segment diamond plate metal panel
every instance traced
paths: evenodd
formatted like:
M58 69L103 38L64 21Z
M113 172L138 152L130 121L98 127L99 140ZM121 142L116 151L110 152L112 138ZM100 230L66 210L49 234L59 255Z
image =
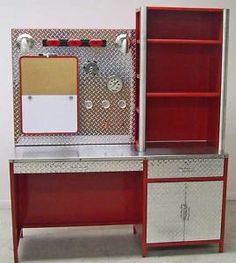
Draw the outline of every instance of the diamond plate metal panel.
M64 173L85 172L105 172L128 171L143 171L143 161L39 161L33 162L14 162L14 173L19 174L31 174L54 173Z
M130 143L134 141L135 119L134 111L135 103L135 92L134 88L135 82L135 46L134 41L131 41L130 52L126 55L121 53L114 43L117 36L122 33L129 34L131 40L135 40L135 30L89 30L67 29L12 29L12 36L13 78L14 100L14 113L15 141L16 145L56 145L79 144L109 144ZM79 70L80 80L80 129L78 134L74 135L66 135L32 136L22 134L21 129L21 119L19 99L19 58L21 54L16 42L17 37L24 33L30 34L33 38L35 42L33 49L27 55L49 54L48 53L62 56L66 55L77 56L80 60L80 66ZM96 48L84 47L80 48L74 47L42 47L42 40L48 38L89 38L99 38L107 40L107 47L103 48ZM124 87L120 92L115 94L110 92L106 89L106 82L110 75L117 75L123 79ZM86 73L83 69L88 60L97 62L99 69L98 75L93 76ZM102 108L102 102L104 99L108 100L111 106L107 109ZM92 101L93 105L92 109L86 109L85 104L86 99ZM125 109L119 106L119 100L124 100L126 104Z
M147 202L147 243L169 242L180 241L184 241L184 222L181 216L181 204L185 204L185 183L148 183Z
M219 181L215 182L195 182L187 183L186 193L186 204L189 208L189 214L185 223L185 241L197 240L201 240L220 239L221 221L222 205L223 185L223 181Z
M198 158L194 159L174 159L152 160L148 160L148 178L161 178L196 177L204 177L219 176L223 176L224 162L224 158L218 159L220 158L212 159L201 159Z

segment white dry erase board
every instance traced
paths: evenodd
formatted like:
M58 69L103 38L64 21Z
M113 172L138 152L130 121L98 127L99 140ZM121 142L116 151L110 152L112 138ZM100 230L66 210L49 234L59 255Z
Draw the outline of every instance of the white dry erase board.
M43 134L72 133L78 133L78 111L79 107L78 102L79 87L78 80L78 58L71 56L46 57L34 56L25 56L20 58L20 80L21 102L21 110L22 132L26 134Z

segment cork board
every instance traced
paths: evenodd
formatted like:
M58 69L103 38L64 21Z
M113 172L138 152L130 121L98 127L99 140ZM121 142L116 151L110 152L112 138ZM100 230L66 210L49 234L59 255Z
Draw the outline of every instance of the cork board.
M20 79L21 95L76 95L79 89L78 78L78 58L73 56L63 57L51 57L29 56L25 56L20 58Z
M78 58L71 56L46 57L34 56L25 56L20 58L20 78L21 100L22 133L27 134L47 134L70 133L78 133L79 126L78 117L78 94L79 90L78 83Z

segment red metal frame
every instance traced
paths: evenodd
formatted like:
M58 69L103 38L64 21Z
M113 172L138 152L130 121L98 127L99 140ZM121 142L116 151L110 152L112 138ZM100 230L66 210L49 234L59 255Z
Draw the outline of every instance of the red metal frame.
M22 134L27 135L39 136L48 135L73 135L78 134L79 130L79 109L80 111L79 102L79 58L74 56L53 56L53 58L59 58L57 59L64 58L72 58L76 59L77 69L77 84L76 82L77 90L77 131L75 132L56 132L28 133L23 132L23 128L22 111L22 84L21 86L22 81L21 72L22 72L21 65L21 60L24 58L33 58L37 59L38 58L42 59L43 58L48 59L47 57L39 56L21 56L19 59L19 71L20 89L20 127Z
M20 225L18 215L19 217L19 210L17 192L17 188L16 183L17 185L17 180L14 175L14 167L13 163L10 163L9 169L10 171L10 179L11 201L12 221L12 228L13 244L14 262L17 263L18 261L18 251L19 241L22 236L21 234L23 233L21 228Z
M147 232L147 186L148 168L148 161L146 160L144 160L144 164L143 181L143 191L144 195L143 200L143 223L142 232L143 230L142 237L142 256L145 257L147 253L147 244L146 240Z
M138 44L139 43L140 35L140 11L136 12L136 26L135 30L136 34L136 54L135 77L135 140L134 144L137 151L139 146L138 143L138 135L139 117L139 107L138 109L139 101L139 50L140 48Z
M80 173L34 174L18 174L14 173L14 165L11 161L10 166L11 194L13 233L13 244L15 263L18 263L18 255L17 251L20 238L23 234L23 228L61 227L70 226L88 226L99 225L132 224L140 228L143 224L142 220L142 202L143 172L112 172Z

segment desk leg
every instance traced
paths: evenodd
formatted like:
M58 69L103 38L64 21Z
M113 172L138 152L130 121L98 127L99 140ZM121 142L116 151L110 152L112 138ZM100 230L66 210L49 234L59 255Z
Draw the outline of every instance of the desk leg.
M146 257L147 253L147 248L146 244L142 246L142 257Z
M221 234L219 246L219 253L223 253L224 251L224 245L225 227L225 222L226 204L226 198L227 188L228 170L228 158L225 158L224 161L224 184L223 193L222 210L221 227Z
M142 218L143 216L142 225L142 257L146 257L147 253L147 243L146 239L147 225L147 176L148 170L147 172L148 166L147 160L144 160L143 163L143 211Z
M14 168L13 163L10 163L10 176L11 194L11 202L12 220L12 224L13 242L14 262L17 263L18 263L18 246L20 238L21 229L19 225L18 215L17 196L17 179L15 175L14 174Z

